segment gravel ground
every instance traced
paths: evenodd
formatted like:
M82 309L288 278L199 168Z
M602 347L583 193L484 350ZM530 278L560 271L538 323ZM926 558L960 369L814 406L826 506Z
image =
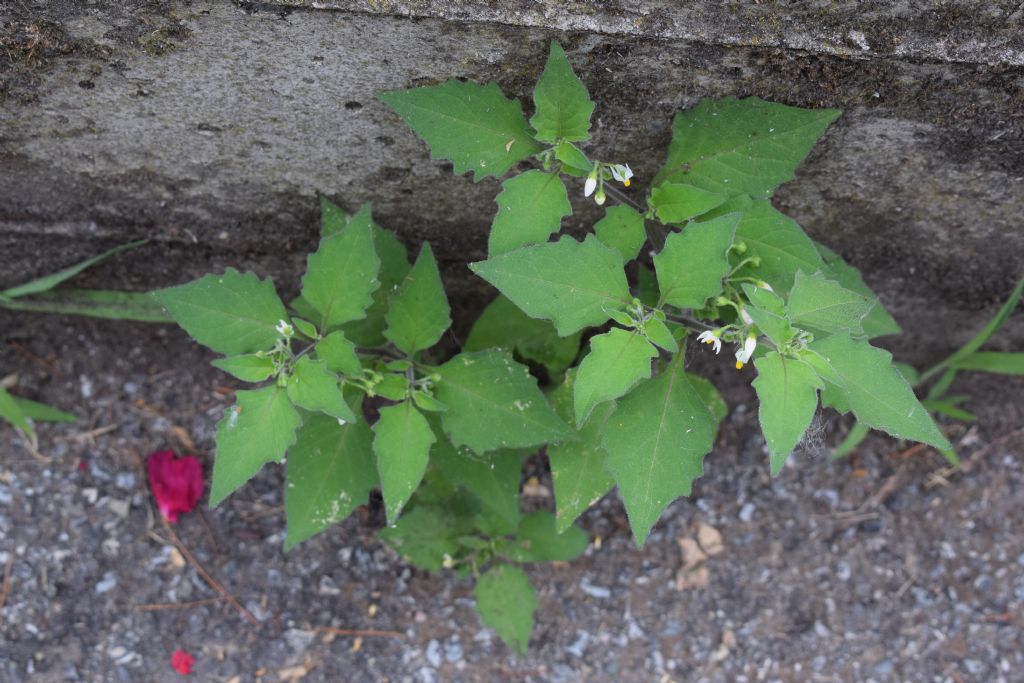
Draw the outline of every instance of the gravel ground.
M284 554L281 472L274 465L216 509L186 515L174 530L197 561L249 611L253 624L223 599L171 542L151 503L142 465L146 453L169 447L210 457L215 422L230 403L233 380L207 366L208 354L173 329L0 313L0 375L19 371L18 393L74 411L81 423L40 428L42 463L0 426L0 568L9 568L0 617L0 679L9 683L63 681L180 681L169 662L176 647L196 655L193 681L528 682L941 682L1024 682L1024 380L964 379L960 388L982 398L971 405L982 417L975 427L949 429L969 459L963 471L950 473L938 455L872 437L853 458L831 465L822 450L843 428L836 421L772 481L747 386L733 382L724 391L732 409L692 499L675 502L642 551L634 548L621 503L611 495L581 520L593 543L578 561L529 569L541 606L527 656L513 654L474 614L471 583L449 572L430 576L407 566L373 535L381 515L363 508L347 522ZM329 628L387 631L358 638L330 633ZM549 504L541 487L527 505ZM716 383L727 383L724 368L714 367Z

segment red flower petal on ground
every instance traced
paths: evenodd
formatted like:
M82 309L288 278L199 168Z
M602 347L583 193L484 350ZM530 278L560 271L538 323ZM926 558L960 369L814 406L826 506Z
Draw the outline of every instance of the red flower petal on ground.
M203 493L202 465L195 456L186 456L179 458L171 451L159 451L150 455L147 460L148 477L153 494L161 513L166 520L172 523L177 522L179 514L192 511L196 506Z
M195 661L193 655L181 649L176 649L172 655L171 660L172 667L181 675L190 675Z

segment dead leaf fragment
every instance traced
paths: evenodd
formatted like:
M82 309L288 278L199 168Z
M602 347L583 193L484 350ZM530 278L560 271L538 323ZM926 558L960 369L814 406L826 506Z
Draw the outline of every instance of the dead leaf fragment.
M697 539L701 547L708 556L714 556L724 552L724 547L721 534L718 530L705 523L702 522L697 525Z
M723 631L720 645L716 651L711 656L711 661L716 662L721 662L729 655L731 650L735 643L735 633L731 630L727 629Z
M684 568L677 571L675 585L676 589L680 591L695 588L704 588L710 583L710 573L706 566L702 565L694 569L688 570Z
M707 555L703 552L697 542L693 539L688 537L678 539L678 543L682 554L683 570L688 571L692 569L702 562L707 559Z

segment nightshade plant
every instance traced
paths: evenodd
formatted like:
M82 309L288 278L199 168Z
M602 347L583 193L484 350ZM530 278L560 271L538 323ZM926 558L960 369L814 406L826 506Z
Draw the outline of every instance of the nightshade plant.
M446 359L436 347L450 324L449 307L431 248L425 243L411 265L399 240L375 224L367 206L351 217L324 200L320 248L309 257L300 297L286 306L269 280L231 270L155 294L178 323L199 342L224 355L214 365L257 388L240 391L219 424L210 504L217 505L268 463L287 459L287 548L343 520L379 486L389 526L382 534L411 563L428 570L452 568L475 576L478 612L511 647L526 649L537 603L519 563L572 559L587 547L575 519L617 485L639 546L672 499L689 494L727 408L710 382L685 371L685 354L729 347L740 370L751 363L772 473L778 473L821 405L854 414L860 425L946 450L951 447L888 354L869 341L900 329L854 269L771 205L772 190L788 179L839 111L798 109L751 98L705 102L676 116L667 161L653 182L643 211L624 204L610 206L583 241L567 236L550 241L571 211L566 180L600 204L621 194L614 183L631 184L629 165L590 157L576 144L588 141L594 102L555 43L535 92L532 118L495 86L457 81L380 95L458 173L502 177L527 159L536 166L504 180L488 242L488 258L469 267L501 291L473 327L462 351ZM556 512L521 513L518 498L523 458L545 446L553 477ZM543 368L552 381L543 392L524 363ZM624 267L638 260L632 284Z

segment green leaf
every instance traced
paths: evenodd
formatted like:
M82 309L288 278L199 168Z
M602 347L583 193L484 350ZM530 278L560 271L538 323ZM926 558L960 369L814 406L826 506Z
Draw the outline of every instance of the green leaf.
M373 426L374 435L373 449L377 457L377 463L388 522L393 524L398 518L402 508L420 483L428 465L430 450L436 439L426 418L407 400L397 405L380 408L380 418Z
M543 510L523 516L519 524L512 547L511 559L520 562L572 561L585 551L588 544L587 536L577 527L571 525L564 531L559 531L556 527L556 518L549 511Z
M438 438L431 451L431 461L450 482L466 490L478 499L481 505L489 510L507 526L509 532L515 529L519 518L519 489L521 468L518 454L513 451L497 451L482 457L465 448L458 449L436 428Z
M784 357L773 351L755 360L758 375L753 384L760 402L759 417L762 431L769 449L772 475L777 475L788 457L809 427L818 405L818 390L824 385L812 368L801 361Z
M395 236L392 232L385 230L374 224L374 246L381 263L378 275L381 285L373 294L373 304L367 309L365 318L347 323L343 327L346 337L357 345L370 347L386 345L387 341L383 334L386 324L385 318L388 307L388 296L404 279L410 270L406 248Z
M590 341L590 352L583 360L578 369L574 386L574 413L577 426L583 426L594 408L603 402L616 399L626 394L639 382L651 377L651 361L658 356L658 351L644 336L635 331L614 328L605 334L592 337Z
M537 132L535 138L540 141L552 143L560 141L584 141L589 139L590 120L595 106L590 99L586 88L574 72L561 46L556 42L552 42L547 63L534 91L536 112L529 122Z
M14 396L11 396L25 417L37 422L77 422L78 418L74 415L35 401Z
M593 167L593 163L588 159L586 155L570 142L561 142L555 146L555 158L563 164L562 171L571 175L579 177L587 175Z
M703 399L683 370L681 352L660 375L642 384L621 400L616 411L605 424L603 443L608 454L607 466L619 487L638 546L642 546L661 513L674 498L690 494L693 481L703 473L702 459L712 449L715 423Z
M66 288L60 288L32 296L16 299L4 299L0 294L0 307L18 310L68 315L78 315L96 318L161 323L174 323L173 319L159 302L155 300L151 292L131 292Z
M940 449L950 449L949 443L938 429L925 408L920 403L907 382L893 365L889 353L844 335L834 335L823 339L816 339L808 348L818 355L835 377L822 376L826 381L836 385L835 390L847 404L859 421L870 427L884 431L894 436L922 442Z
M0 291L0 296L12 299L24 296L46 292L87 269L123 251L133 249L147 243L149 239L144 239L127 243L111 249L95 257L86 260L52 274L38 278L6 290Z
M288 453L285 499L287 526L286 550L348 517L356 507L368 502L370 491L378 485L378 478L372 450L373 435L365 421L341 425L333 418L323 415L312 415L307 417L297 434L297 440Z
M415 390L412 394L412 398L417 407L423 411L432 412L443 412L447 411L447 406L441 402L437 400L431 395L419 390Z
M350 217L338 206L326 197L320 197L321 213L321 238L329 237L341 231L349 221Z
M386 315L387 327L383 334L402 351L410 355L435 345L451 324L450 309L434 256L429 243L424 243L416 262L399 288L389 297L389 308Z
M847 331L857 335L862 332L861 322L872 306L871 302L861 295L845 288L837 282L829 280L820 272L809 276L798 270L787 304L788 317L794 325L806 329L828 333Z
M1024 353L1018 352L977 352L960 358L951 365L955 369L981 371L1009 375L1024 375Z
M305 355L297 361L287 382L287 395L294 405L310 411L321 412L348 423L356 422L357 418L349 406L342 398L338 377L328 369L324 361L315 361Z
M402 515L394 526L379 531L380 538L394 546L404 560L425 571L439 571L442 567L446 556L454 556L460 548L453 538L458 532L449 513L440 507L418 505Z
M667 325L656 317L652 317L643 324L643 333L649 341L671 353L676 353L679 349L678 343Z
M477 351L492 348L514 350L524 359L544 365L552 375L563 371L572 364L579 352L582 333L578 332L561 338L552 324L548 321L531 318L503 295L499 294L484 310L473 326L464 347L464 351Z
M370 396L380 396L389 400L396 401L400 401L405 400L409 392L410 385L408 379L405 374L399 374L387 374L377 383L373 387Z
M602 243L618 251L626 262L636 258L647 239L643 215L629 206L621 205L608 207L605 211L605 216L593 226L597 237Z
M210 363L215 367L243 381L254 383L265 380L274 374L275 366L272 358L251 354L241 355L215 359Z
M654 210L659 221L666 224L679 224L684 223L690 219L701 215L722 204L728 199L728 195L706 191L690 185L674 183L663 183L653 190L650 197L650 203Z
M277 328L279 322L288 318L287 312L277 295L271 279L261 280L251 273L243 274L228 268L223 275L211 274L187 284L157 291L153 294L170 313L181 327L198 342L224 355L232 356L267 350L273 347L280 337Z
M832 109L808 110L767 102L755 97L743 99L727 98L715 101L705 100L689 111L677 113L673 122L673 135L666 164L655 179L656 184L666 181L688 183L709 191L733 195L747 194L756 199L768 199L775 187L793 178L795 170L827 127L842 112Z
M686 377L699 395L713 418L714 430L716 434L720 422L725 418L728 413L728 407L718 391L712 383L705 378L698 375L687 373Z
M477 609L484 624L494 630L510 648L518 650L522 655L526 652L533 623L533 616L538 606L533 590L525 573L519 569L508 565L495 565L478 579L475 592L477 601Z
M656 277L654 271L642 264L637 264L637 296L645 306L653 308L657 307L660 300L660 294Z
M346 338L343 332L337 330L327 335L316 344L315 351L317 358L325 362L327 367L330 371L352 377L361 376L363 368L356 351L354 344Z
M551 467L556 507L556 528L559 533L566 531L583 512L603 497L615 484L605 467L606 452L602 443L602 436L605 423L617 406L613 401L597 406L588 422L578 433L578 440L547 445L547 451ZM550 395L557 413L568 422L573 420L574 371L570 371L563 382Z
M899 362L893 364L894 366L911 386L915 386L919 380L919 374L914 367L906 363L897 363Z
M1024 292L1024 278L1022 278L993 318L981 331L959 350L921 375L921 380L924 381L944 368L958 363L978 350L1005 322L1008 317L1016 308Z
M945 415L954 419L970 422L976 420L977 416L963 409L948 401L925 400L922 403L926 409L932 412Z
M750 209L755 202L750 196L744 194L732 196L722 204L694 219L696 222L705 222L732 213L743 213Z
M32 435L34 431L25 416L20 406L13 396L0 387L0 416L11 424L27 434Z
M599 325L608 320L606 310L623 309L631 300L620 254L602 243L592 234L581 243L567 236L557 242L524 247L469 266L473 271L495 286L508 298L531 317L552 320L560 336L567 336L586 327Z
M709 297L718 295L722 290L722 280L730 271L727 253L732 243L739 216L733 214L711 221L691 225L681 232L669 235L661 252L654 257L654 263L663 302L682 308L701 308Z
M792 286L796 272L803 271L809 275L822 269L822 262L814 244L794 221L779 212L767 201L754 202L748 211L744 213L736 229L735 241L746 243L747 249L741 258L758 257L761 264L755 267L747 266L736 274L753 276L762 279L772 286L776 293L786 294Z
M315 325L309 321L296 317L292 317L291 322L300 337L310 340L318 339L319 335Z
M216 451L209 505L214 507L256 474L267 462L280 461L295 440L295 433L301 422L300 416L287 397L286 390L276 385L250 391L240 391L236 393L237 404L227 411L218 425L216 435Z
M453 79L442 85L383 93L378 96L396 111L431 148L431 157L448 159L453 163L455 175L473 170L475 182L487 176L499 177L520 161L540 151L541 147L533 138L518 102L505 97L495 83L483 85Z
M785 346L795 337L795 331L790 322L785 316L785 304L783 300L772 293L745 283L743 289L750 301L750 305L745 306L744 309L756 325L760 332L768 336L777 347Z
M372 224L369 206L365 205L341 231L322 239L317 252L310 254L307 260L307 269L302 281L302 298L314 307L320 314L318 321L321 328L325 329L364 317L366 310L372 303L372 293L379 287L378 274L380 262L374 248Z
M561 219L572 213L565 186L558 174L534 170L530 170L503 181L502 191L497 197L498 211L493 221L488 243L488 254L492 257L528 245L546 242L549 236L560 229Z
M786 308L785 301L773 292L763 288L746 283L744 283L742 287L751 304L775 315L783 317L786 313Z
M465 445L480 454L501 448L517 448L534 446L573 437L572 430L554 413L525 367L515 362L507 352L491 350L471 353L461 353L436 370L442 379L436 384L435 396L450 408L442 416L443 427L456 447Z
M903 330L882 304L875 293L867 286L858 270L849 265L837 254L820 243L814 243L823 261L823 270L829 279L837 281L846 288L864 296L873 304L868 313L862 321L862 327L865 335L869 338L899 333Z

